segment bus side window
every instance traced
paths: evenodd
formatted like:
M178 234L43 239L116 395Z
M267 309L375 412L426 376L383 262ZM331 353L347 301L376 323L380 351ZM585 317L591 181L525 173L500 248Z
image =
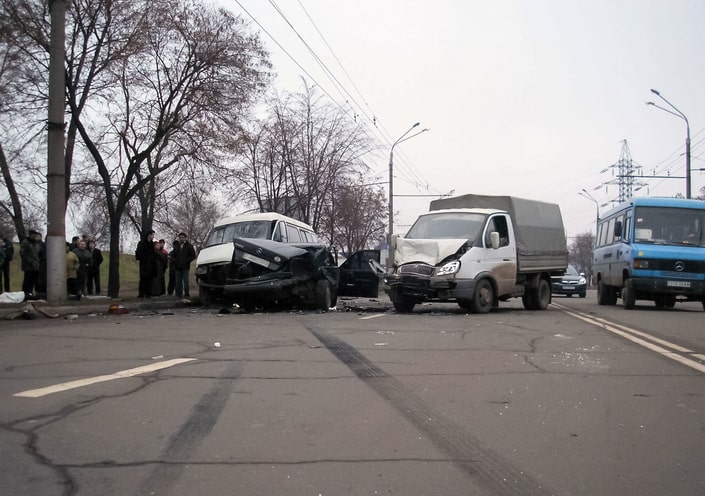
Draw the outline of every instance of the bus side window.
M614 228L615 220L616 219L612 218L608 221L608 225L606 231L606 235L605 244L609 245L613 243L614 241Z
M629 215L626 219L624 228L623 233L623 241L630 242L631 240L630 231L631 233L631 223L632 219Z

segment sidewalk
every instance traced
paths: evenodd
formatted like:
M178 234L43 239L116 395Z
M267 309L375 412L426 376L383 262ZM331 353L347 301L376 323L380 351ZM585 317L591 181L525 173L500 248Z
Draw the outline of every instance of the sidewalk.
M69 318L73 316L93 314L103 315L114 314L136 313L148 311L171 310L196 307L215 312L226 310L230 311L232 307L224 303L213 305L206 309L202 307L198 296L186 299L166 295L149 298L138 298L135 294L118 298L112 298L105 296L87 296L79 300L68 300L57 305L50 304L45 300L30 300L19 303L0 303L0 320L14 320L46 318ZM392 308L390 300L384 292L380 291L379 298L369 298L339 297L336 308L340 312L384 312ZM237 312L237 306L231 310Z
M149 310L164 310L200 306L199 298L191 299L180 299L174 296L162 296L150 298L139 298L131 296L112 298L105 296L86 296L79 300L68 300L56 305L50 304L45 299L28 300L18 303L0 303L0 319L7 320L45 318L63 318L74 315L122 313L134 313Z

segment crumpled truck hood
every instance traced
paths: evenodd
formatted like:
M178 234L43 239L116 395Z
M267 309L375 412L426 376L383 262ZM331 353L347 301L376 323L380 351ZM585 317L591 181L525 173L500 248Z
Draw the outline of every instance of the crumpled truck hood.
M396 241L396 246L394 254L394 262L397 266L408 263L417 262L422 262L434 266L450 255L455 253L469 240L465 239L412 239L398 238Z

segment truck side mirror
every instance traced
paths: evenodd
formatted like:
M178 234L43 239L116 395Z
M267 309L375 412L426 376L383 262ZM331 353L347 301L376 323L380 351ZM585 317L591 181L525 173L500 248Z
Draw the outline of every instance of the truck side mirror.
M500 236L499 232L494 231L490 233L490 243L492 248L497 250L500 246Z

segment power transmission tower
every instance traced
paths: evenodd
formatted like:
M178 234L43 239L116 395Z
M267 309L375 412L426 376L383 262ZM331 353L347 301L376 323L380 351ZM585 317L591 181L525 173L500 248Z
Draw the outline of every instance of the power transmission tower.
M619 189L619 194L618 201L619 203L629 200L633 195L633 190L635 185L640 187L647 185L641 181L636 181L634 177L642 177L641 171L642 167L634 162L632 159L626 139L622 141L622 147L619 160L608 168L613 168L613 176L615 168L617 170L616 179ZM616 182L611 180L608 184Z

